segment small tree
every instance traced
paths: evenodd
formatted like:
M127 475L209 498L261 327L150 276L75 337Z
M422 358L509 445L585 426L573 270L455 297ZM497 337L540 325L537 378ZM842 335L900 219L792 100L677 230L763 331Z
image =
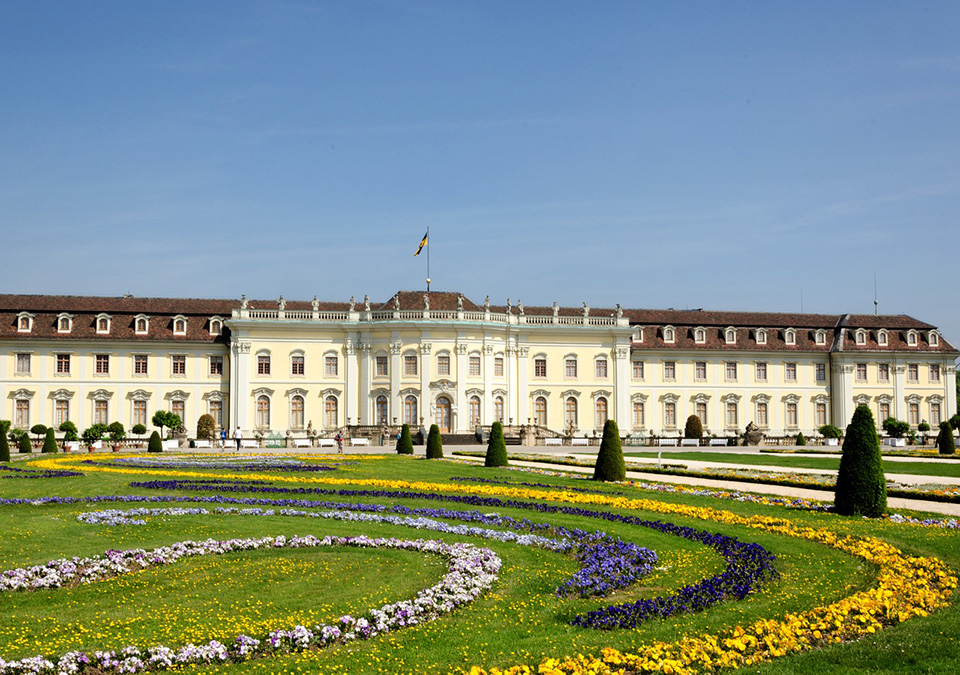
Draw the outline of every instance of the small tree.
M835 510L842 515L860 515L870 517L881 517L886 511L886 485L874 419L869 407L865 405L858 405L850 423L846 429L835 492Z
M182 421L179 416L169 411L158 410L152 418L153 425L159 427L162 436L164 426L172 430L176 430L182 427Z
M44 453L58 453L58 448L54 428L48 428L45 437L41 452Z
M960 430L960 413L959 413L952 416L949 421L950 426L955 430ZM958 377L960 377L960 373L958 373Z
M896 438L901 438L910 431L910 426L907 422L899 420L893 417L889 417L883 421L882 426L883 430L891 437Z
M30 431L36 438L38 444L41 436L45 436L47 432L47 427L42 424L36 424L31 427Z
M946 455L953 455L955 452L955 442L953 436L953 431L950 423L946 421L940 423L940 430L937 439L937 445L939 454Z
M197 433L196 438L199 439L213 440L215 438L216 428L216 423L213 417L207 413L199 417L197 424Z
M397 454L406 454L410 455L414 454L412 439L411 437L409 424L402 424L400 437L397 443Z
M60 431L64 432L64 441L78 441L79 439L78 430L74 423L68 420L62 423L59 427Z
M135 424L131 429L131 433L132 433L138 436L138 442L142 436L147 430L145 426L141 424Z
M829 438L836 439L840 438L841 434L840 429L835 426L830 424L827 424L819 427L818 432L825 438Z
M806 446L807 442L805 437L802 432L798 432L795 444L798 446Z
M691 439L701 439L703 436L703 429L701 419L696 415L690 415L686 420L684 432L684 438Z
M485 467L499 467L508 465L508 459L503 432L502 423L497 421L492 424L487 447L485 459Z
M96 423L82 432L81 437L84 443L87 447L92 449L93 445L102 438L107 429L106 425L98 423Z
M153 431L148 442L148 452L154 453L158 453L162 452L163 448L161 439L160 435L158 431Z
M426 446L426 455L427 459L438 459L443 458L442 439L439 428L435 423L430 428L428 435Z
M28 453L32 453L33 447L28 434L22 432L19 438L19 452L27 454Z
M10 421L4 420L0 420L0 461L5 462L10 462L10 450L8 442L7 433L10 425Z
M602 439L597 458L593 480L606 481L625 481L625 466L618 426L614 420L608 419L604 426Z
M119 445L126 437L126 433L123 424L118 421L115 421L108 426L106 430L115 445Z

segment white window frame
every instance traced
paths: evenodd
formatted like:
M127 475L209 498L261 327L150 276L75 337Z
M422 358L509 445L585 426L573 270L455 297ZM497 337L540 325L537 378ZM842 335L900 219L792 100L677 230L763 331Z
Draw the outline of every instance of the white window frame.
M172 320L173 334L179 336L186 336L188 328L188 323L187 318L183 315L175 315ZM182 327L178 329L178 324L182 321Z
M95 332L99 335L105 335L110 334L112 325L112 318L109 314L101 313L95 317Z
M134 317L134 331L136 335L147 335L149 332L149 322L150 320L148 316L144 314L139 314ZM140 327L141 322L143 322L143 328Z
M757 344L762 345L767 345L768 334L766 329L761 329L756 330L756 340Z
M664 343L669 344L675 343L676 339L676 329L672 325L668 325L663 328L663 339Z

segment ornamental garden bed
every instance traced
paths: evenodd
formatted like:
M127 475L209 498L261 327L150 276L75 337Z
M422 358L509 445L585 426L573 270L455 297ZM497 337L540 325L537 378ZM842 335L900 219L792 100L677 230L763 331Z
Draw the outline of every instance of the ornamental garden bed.
M960 565L960 544L939 527L844 518L815 511L680 492L657 492L626 484L598 485L582 479L403 457L263 460L255 457L213 464L208 457L163 455L163 462L62 456L17 465L43 474L32 479L0 480L1 568L6 585L0 595L0 672L54 672L58 664L92 672L165 670L171 663L188 672L495 672L520 665L569 673L618 669L692 672L726 664L804 672L823 670L824 659L846 669L902 669L901 644L909 638L917 669L933 671L957 655L958 612L953 603L954 572ZM476 594L443 590L450 573Z

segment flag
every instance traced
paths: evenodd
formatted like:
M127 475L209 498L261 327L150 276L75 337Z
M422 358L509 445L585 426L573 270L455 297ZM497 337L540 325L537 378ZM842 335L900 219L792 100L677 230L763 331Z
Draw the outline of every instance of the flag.
M424 234L424 235L415 253L415 257L419 255L424 246L428 244L428 232Z

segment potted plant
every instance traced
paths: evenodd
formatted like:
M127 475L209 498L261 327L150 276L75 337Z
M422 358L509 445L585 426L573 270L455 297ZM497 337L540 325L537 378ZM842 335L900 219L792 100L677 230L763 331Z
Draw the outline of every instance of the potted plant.
M68 420L59 425L59 430L64 433L63 444L64 452L70 452L71 444L79 440L78 430L74 423Z
M101 440L106 430L106 426L98 423L84 430L81 436L82 442L88 447L88 452L92 453L94 449L94 445Z
M142 435L146 433L147 429L143 424L135 424L131 429L131 433L132 433L138 436L137 441L137 447L142 447Z
M818 431L825 439L824 444L830 446L835 446L839 445L839 440L841 436L841 430L835 426L830 424L820 426Z
M107 431L110 437L113 442L112 451L115 452L119 451L122 442L126 437L125 429L120 421L116 421L107 426Z
M905 447L906 443L904 436L910 430L910 426L907 422L899 420L893 417L889 417L883 421L882 426L883 430L888 434L889 438L884 440L884 443L893 447Z

